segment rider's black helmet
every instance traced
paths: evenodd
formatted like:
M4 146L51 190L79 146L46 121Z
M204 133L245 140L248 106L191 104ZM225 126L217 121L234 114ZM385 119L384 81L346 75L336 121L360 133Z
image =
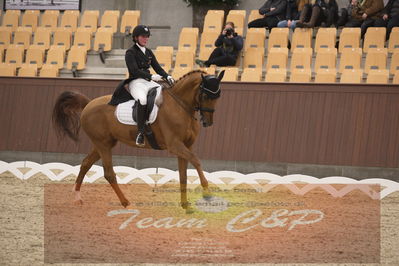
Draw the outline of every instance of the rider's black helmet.
M139 25L135 27L133 31L132 36L134 38L140 36L150 36L150 31L148 27L144 25Z

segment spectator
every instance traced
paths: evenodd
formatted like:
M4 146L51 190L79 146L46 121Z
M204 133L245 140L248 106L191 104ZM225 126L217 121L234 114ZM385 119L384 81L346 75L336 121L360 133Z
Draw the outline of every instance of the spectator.
M348 6L345 8L341 8L340 12L341 14L338 19L336 25L337 29L338 27L342 27L352 19L352 9L356 7L358 3L357 0L349 0L348 2Z
M213 64L217 66L235 66L236 62L238 56L243 47L243 38L234 31L234 22L227 22L222 32L219 36L215 42L216 47L211 54L208 60L204 61L199 59L196 60L196 63L202 67L208 67Z
M300 13L304 6L304 5L309 3L309 0L287 0L286 16L286 20L283 20L278 23L277 26L278 27L282 28L287 27L293 29L295 29L296 25L296 22L299 18Z
M386 38L388 40L393 27L399 27L399 0L389 0L388 4L385 7L382 12L383 16L382 17L377 19L375 22L374 26L379 27L387 27Z
M381 12L384 7L383 0L365 0L361 1L357 1L357 5L352 8L351 20L346 23L345 27L361 27L361 38L363 38L366 32L368 27L374 26L377 19L382 17L382 12Z
M297 27L304 28L312 28L318 26L329 27L336 22L338 15L338 6L335 0L316 0L314 4L306 4L303 9L299 20L296 24ZM309 22L305 19L308 17L310 13L311 14Z
M264 3L264 5L259 9L259 13L265 17L258 19L252 21L248 23L248 28L263 28L263 27L267 28L271 30L272 28L276 27L279 21L281 21L285 19L285 14L286 10L287 0L269 0Z

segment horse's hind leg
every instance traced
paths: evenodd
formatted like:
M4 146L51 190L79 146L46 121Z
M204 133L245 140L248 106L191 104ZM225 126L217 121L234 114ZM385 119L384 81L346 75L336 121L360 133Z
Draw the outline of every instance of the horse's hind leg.
M81 164L80 170L74 186L73 190L75 194L75 198L74 202L77 204L82 204L83 202L81 198L80 191L81 185L86 174L94 163L99 160L100 157L98 152L93 147L93 149L84 159Z
M189 204L187 197L187 168L188 162L187 160L180 157L178 157L178 161L179 175L180 182L181 202L181 206L185 209L187 213L191 213L193 211Z

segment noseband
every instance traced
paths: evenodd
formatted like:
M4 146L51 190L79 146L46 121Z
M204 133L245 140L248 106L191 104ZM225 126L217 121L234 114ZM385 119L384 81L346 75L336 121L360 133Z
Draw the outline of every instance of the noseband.
M204 107L202 107L202 100L204 95L205 95L210 99L216 99L220 97L220 84L218 87L216 91L214 91L205 87L204 82L205 81L202 81L199 88L199 95L198 106L193 110L198 111L200 111L201 118L203 116L203 112L207 112L212 113L216 110L215 109Z

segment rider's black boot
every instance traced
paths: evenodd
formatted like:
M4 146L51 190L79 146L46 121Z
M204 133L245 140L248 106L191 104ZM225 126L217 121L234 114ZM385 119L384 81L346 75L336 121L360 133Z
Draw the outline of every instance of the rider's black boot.
M146 105L141 105L139 101L136 103L138 104L137 113L137 128L138 130L136 140L136 145L140 147L142 147L145 145L144 132L145 128L146 110Z

